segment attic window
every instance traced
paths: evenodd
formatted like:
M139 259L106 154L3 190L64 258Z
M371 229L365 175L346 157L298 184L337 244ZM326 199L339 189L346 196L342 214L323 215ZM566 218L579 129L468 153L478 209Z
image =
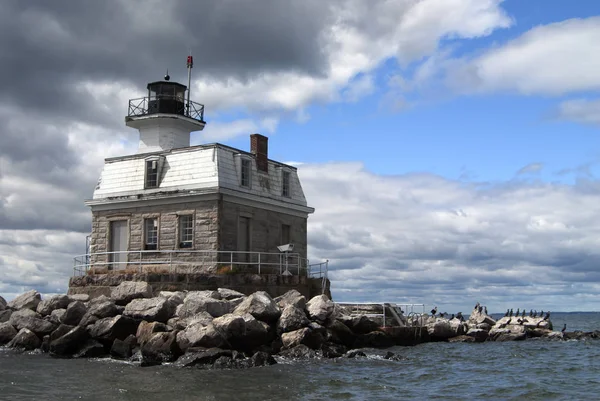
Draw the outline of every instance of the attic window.
M241 159L241 186L248 187L250 187L251 177L251 163L249 159L245 158Z
M146 165L145 188L154 188L158 187L158 160L146 160Z
M290 197L290 179L291 175L289 171L282 171L282 195L286 197Z

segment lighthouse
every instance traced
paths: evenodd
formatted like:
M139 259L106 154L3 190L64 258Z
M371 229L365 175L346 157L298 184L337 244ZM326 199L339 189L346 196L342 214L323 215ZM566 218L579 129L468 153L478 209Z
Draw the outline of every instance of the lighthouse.
M206 123L204 119L204 105L191 101L190 92L191 70L193 66L193 59L191 55L187 59L188 79L188 86L175 82L171 82L168 73L164 76L164 80L147 83L147 96L130 100L127 115L125 119L126 126L139 130L139 142L138 153L144 153L169 150L175 148L190 147L190 132L203 130Z

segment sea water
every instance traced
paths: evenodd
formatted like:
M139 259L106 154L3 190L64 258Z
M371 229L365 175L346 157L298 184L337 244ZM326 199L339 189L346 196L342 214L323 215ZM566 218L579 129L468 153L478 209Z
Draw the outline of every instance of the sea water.
M600 400L600 340L568 340L529 339L521 342L449 343L428 343L410 347L395 347L384 350L368 350L368 358L344 359L321 359L305 361L280 361L278 365L240 370L207 370L166 365L142 368L134 364L110 359L57 359L38 352L22 353L0 347L0 400L264 400L436 400ZM551 317L556 331L566 323L568 331L590 331L600 329L600 313L553 313ZM381 357L390 350L405 358L400 361L385 360Z

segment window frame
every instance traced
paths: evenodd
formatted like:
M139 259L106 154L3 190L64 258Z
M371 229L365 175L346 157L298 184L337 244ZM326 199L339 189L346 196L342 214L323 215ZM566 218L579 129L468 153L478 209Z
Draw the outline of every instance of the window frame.
M251 188L252 176L252 164L250 159L248 158L242 157L240 161L240 185L243 187L247 188ZM246 167L247 173L247 177L245 177L244 170L245 172L245 165ZM246 182L245 183L245 178L246 178Z
M193 248L194 238L194 214L179 214L178 217L178 230L177 247L180 249L189 249ZM189 219L190 227L184 227L182 223L184 219ZM190 240L184 240L184 235L190 235ZM184 229L190 230L188 233L184 233Z
M159 159L153 159L146 159L145 162L144 188L147 189L158 188L159 186L158 180L159 172ZM153 175L153 181L149 178Z
M281 194L282 196L290 198L291 196L291 172L286 170L282 170L281 183ZM287 178L287 186L286 183L286 176Z
M143 223L143 250L158 250L159 238L159 221L158 217L145 217ZM154 238L149 238L149 233L154 231ZM153 226L151 230L149 228L149 222L154 222ZM149 239L154 239L154 243L150 242L149 243Z

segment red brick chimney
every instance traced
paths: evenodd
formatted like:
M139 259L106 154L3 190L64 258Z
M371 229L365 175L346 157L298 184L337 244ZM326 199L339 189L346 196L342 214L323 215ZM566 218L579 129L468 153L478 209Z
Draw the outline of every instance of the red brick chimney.
M256 163L258 171L268 173L268 137L264 136L260 134L251 134L250 137L251 151L256 157Z

